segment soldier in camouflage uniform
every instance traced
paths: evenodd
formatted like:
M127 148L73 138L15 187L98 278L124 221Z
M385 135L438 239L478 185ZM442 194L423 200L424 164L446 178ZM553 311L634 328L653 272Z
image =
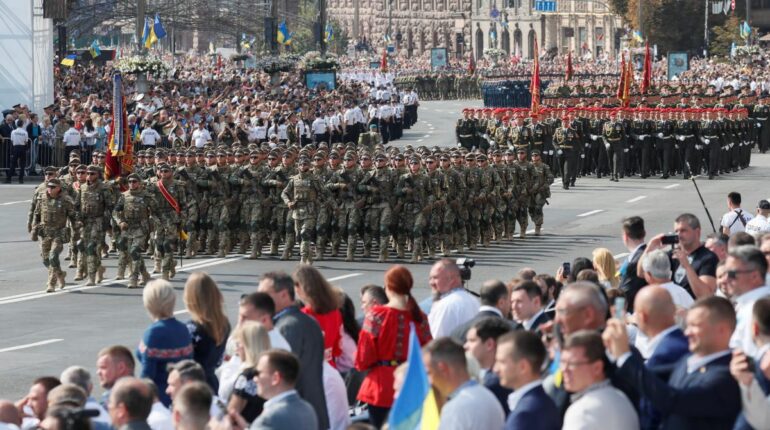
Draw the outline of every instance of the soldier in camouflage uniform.
M448 256L451 249L457 249L461 253L466 240L465 225L467 217L467 209L465 208L466 188L462 166L462 156L458 153L454 153L450 156L443 153L440 157L440 162L442 170L446 176L447 188L447 208L444 214L442 238L442 249L444 256ZM456 161L458 165L453 165L451 161Z
M443 224L447 207L447 203L448 185L446 175L439 167L438 159L434 155L430 155L425 158L425 162L427 170L427 175L430 185L430 194L432 198L432 209L429 214L428 218L429 228L429 236L426 242L428 249L428 254L431 259L435 257L435 250L442 246L442 234L444 230Z
M378 238L379 250L378 262L385 262L388 258L388 248L392 222L392 206L395 201L395 188L397 184L398 178L388 166L388 161L385 153L376 153L375 158L375 167L367 172L358 187L359 192L366 197L366 202L364 220L364 240L365 254L370 253L369 249L374 238Z
M68 221L74 225L78 224L74 203L71 198L62 192L62 185L60 180L53 178L46 183L46 194L40 198L36 206L31 227L33 238L37 237L40 242L41 252L43 263L48 269L48 279L46 292L53 292L57 283L60 289L64 289L66 273L61 270L59 256L63 248L66 232L65 228Z
M77 194L80 186L86 182L86 172L87 166L79 163L79 160L77 160L71 174L66 175L62 179L62 191L70 197L74 202L77 198ZM73 224L69 224L68 228L70 231L68 235L69 241L69 253L65 260L70 260L68 268L78 268L81 257L80 249L78 247L78 243L81 239L81 228L76 228ZM76 276L74 280L81 280L85 278L85 269L82 276Z
M481 239L481 234L482 212L487 200L486 194L489 184L484 182L484 176L476 164L476 154L470 153L465 156L466 166L464 170L465 176L464 178L466 186L468 198L466 202L468 209L467 236L467 244L469 249L475 250Z
M285 224L287 213L287 208L280 196L283 189L288 181L288 177L280 165L280 154L276 151L269 154L267 159L269 171L262 181L262 185L266 190L270 203L270 215L269 228L271 233L270 240L270 250L269 255L278 255L278 248L282 238L285 233Z
M535 235L540 236L543 222L543 208L551 194L550 190L550 186L554 181L554 177L549 166L542 162L540 151L533 149L532 156L532 162L531 166L532 178L531 198L529 206L529 214L535 225Z
M141 177L134 173L127 177L129 189L121 194L114 209L113 214L114 219L118 225L121 233L117 244L119 263L129 268L129 281L128 288L138 288L138 279L141 274L143 284L150 280L150 275L146 269L142 253L142 249L146 242L149 234L149 222L156 209L155 197L141 189Z
M157 221L155 235L156 254L160 261L162 278L167 281L175 275L175 266L174 255L183 220L187 219L190 203L187 197L185 185L173 179L173 173L171 167L166 164L162 164L157 167L160 174L159 180L151 185L148 191L153 195L157 206Z
M482 184L484 184L484 199L481 209L481 238L483 246L488 247L494 234L494 224L500 193L502 182L495 168L489 166L489 161L487 156L483 153L476 156L478 167L482 175Z
M493 165L490 167L495 169L500 180L499 195L495 209L494 226L495 236L496 240L512 238L509 223L511 207L511 202L513 201L515 188L517 184L514 179L513 168L505 164L502 158L502 151L496 149L492 154Z
M420 159L416 156L409 159L409 173L400 176L396 191L396 195L402 199L404 206L402 220L403 225L402 232L408 233L412 241L412 255L411 262L416 263L422 260L423 242L427 227L427 218L432 210L434 196L430 193L431 183L429 178L422 173ZM397 239L397 246L403 248L407 238L403 235Z
M287 234L286 241L286 248L291 249L294 244L295 236L294 232L298 233L301 241L300 248L301 264L312 264L311 243L315 227L320 197L327 192L317 176L314 176L310 170L311 163L309 158L301 157L299 161L299 173L291 177L281 195L282 199L289 209L295 226L291 234Z
M101 265L101 256L100 247L104 240L105 230L104 220L108 217L114 205L113 191L100 181L100 169L96 166L88 166L87 171L87 182L79 187L76 203L76 209L83 224L82 238L79 247L81 253L85 253L86 258L85 267L88 277L88 285L95 285L103 281L105 268Z
M527 159L527 153L526 149L522 148L517 151L517 159L514 164L517 166L519 173L519 188L517 194L517 220L520 227L519 238L525 238L528 224L528 208L530 204L531 196L531 191L533 187L533 172L531 163Z
M210 255L217 251L217 257L223 258L226 254L230 244L229 229L229 225L230 211L227 205L229 197L229 170L226 164L226 153L223 151L218 151L214 162L212 162L212 152L207 153L209 165L207 169L208 176L207 180L208 184L210 203L209 202L208 213L207 251Z
M326 246L328 243L332 229L332 220L334 212L335 202L334 198L330 193L325 193L325 197L318 208L318 213L316 223L316 251L315 260L319 261L323 258ZM324 152L320 151L314 155L313 159L314 165L313 170L313 174L318 177L322 184L328 184L331 177L339 164L340 156L336 151L332 151L329 156L329 160L330 166L327 166L327 161Z
M357 236L361 223L360 209L363 207L364 201L359 195L357 187L363 176L362 172L357 168L354 154L347 151L343 157L343 168L335 172L327 185L327 189L335 195L338 203L337 217L337 225L332 238L333 255L337 255L342 238L347 236L347 246L346 261L353 261L357 242Z
M28 233L33 234L33 241L37 241L34 238L36 234L32 229L33 221L36 209L40 202L47 194L47 182L48 180L57 178L58 174L58 168L51 166L45 168L44 173L44 181L36 187L33 194L28 215L27 227Z
M262 163L265 157L260 151L254 150L249 153L249 165L242 168L239 176L242 193L244 197L241 210L241 220L246 226L248 232L251 249L248 259L255 259L261 256L261 248L268 238L267 225L269 223L271 202L267 197L263 187L262 182L269 172L269 168Z

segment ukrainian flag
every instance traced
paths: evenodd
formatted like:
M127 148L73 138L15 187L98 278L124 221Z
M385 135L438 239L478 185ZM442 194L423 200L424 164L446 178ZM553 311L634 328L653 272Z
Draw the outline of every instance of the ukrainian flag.
M60 63L62 65L68 67L72 67L74 64L77 57L77 55L75 54L70 54L65 57Z
M161 39L166 36L166 32L163 27L158 14L157 12L155 15L153 26L153 31L157 39Z
M325 41L330 42L334 40L334 33L332 25L328 22L325 29Z
M158 38L156 34L154 29L154 25L149 25L150 20L149 19L145 21L145 25L143 35L143 41L145 48L150 49L154 43L158 41Z
M285 20L283 20L279 26L277 36L277 40L279 44L286 45L290 45L292 41L291 39L293 34L288 31Z
M97 40L94 40L90 46L89 51L93 59L101 55L101 50L100 52L99 44Z
M438 410L433 393L422 358L421 349L413 323L410 328L409 352L407 362L407 369L403 387L395 400L388 419L388 427L393 430L414 430L420 428L424 430L435 430L438 426Z
M634 40L639 43L642 43L644 40L640 32L641 31L635 30L632 35Z

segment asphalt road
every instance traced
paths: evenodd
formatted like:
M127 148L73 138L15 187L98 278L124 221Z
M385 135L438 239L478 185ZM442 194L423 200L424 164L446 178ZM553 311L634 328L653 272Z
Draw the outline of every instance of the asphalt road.
M124 282L114 282L116 259L114 255L105 261L108 280L100 286L88 287L72 281L74 270L68 269L68 287L62 292L44 294L46 271L42 264L37 243L30 241L24 225L34 184L17 185L0 185L0 260L0 398L18 399L26 392L33 378L44 375L58 375L65 367L76 364L95 370L96 353L104 346L120 343L134 349L150 321L141 302L141 290L127 290ZM674 217L683 212L692 212L701 218L704 236L710 232L710 225L692 182L679 179L642 179L635 177L612 183L605 179L579 178L575 188L565 192L558 184L551 188L553 195L545 209L544 236L496 244L464 255L477 261L469 287L476 289L486 279L510 280L521 267L531 267L540 272L554 273L560 264L579 256L590 257L593 249L602 245L621 258L627 252L620 239L620 222L625 216L640 215L646 220L648 234L671 231ZM187 319L181 299L186 274L198 270L206 271L217 281L225 296L228 315L235 321L239 295L255 290L261 273L273 270L292 271L296 263L264 258L253 262L242 255L232 255L225 258L198 258L185 261L172 285L179 291L177 306L179 319ZM700 189L716 223L726 210L726 194L732 190L743 193L744 208L753 212L757 201L768 196L767 185L770 174L770 156L755 154L750 169L711 181L698 179ZM405 132L405 137L395 145L454 145L454 124L461 108L479 102L424 102L419 111L419 125ZM382 284L383 271L388 267L373 260L348 263L339 258L315 263L323 274L357 300L359 287L368 283ZM407 265L412 270L416 285L414 292L418 300L428 296L427 280L430 264Z

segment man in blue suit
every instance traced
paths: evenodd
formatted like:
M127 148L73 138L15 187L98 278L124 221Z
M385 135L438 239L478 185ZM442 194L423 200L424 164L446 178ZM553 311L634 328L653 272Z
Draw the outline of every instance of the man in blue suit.
M687 313L687 328L684 334L688 337L690 354L683 357L676 363L668 381L663 380L646 367L641 356L630 351L624 322L612 318L608 323L603 336L610 355L617 358L617 376L635 385L643 396L661 413L662 423L661 428L667 430L684 430L688 429L709 430L731 430L741 409L740 389L730 374L729 367L731 353L728 344L736 325L736 317L731 303L725 299L713 296L698 300Z
M561 417L554 402L544 391L540 378L540 370L546 357L546 350L540 338L531 331L519 330L501 336L498 342L494 369L500 379L501 385L514 390L508 399L510 411L503 430L523 430L528 429L551 430L557 430L561 428Z
M311 404L301 398L295 388L300 370L300 363L292 353L282 350L272 349L261 356L256 367L257 372L254 378L258 389L258 394L267 400L264 405L264 410L251 426L253 430L311 429L318 428L317 416Z
M629 251L629 255L620 268L620 280L619 287L624 293L629 312L633 312L635 308L635 297L639 290L647 284L644 278L638 276L637 269L640 259L646 248L645 238L646 234L643 218L636 216L632 216L623 220L622 227L622 239L624 244Z
M676 309L671 294L663 287L650 285L641 289L636 297L635 316L640 333L636 340L636 345L642 356L646 359L645 366L663 380L667 382L676 363L689 352L687 338L676 323L675 318ZM660 422L660 414L652 405L648 399L641 398L639 408L641 429L658 429Z
M488 317L477 321L468 331L464 349L472 355L477 361L480 367L480 382L495 395L500 403L507 417L509 410L507 400L512 391L500 385L500 381L498 377L493 371L498 339L503 335L511 331L512 328L507 321L497 317Z

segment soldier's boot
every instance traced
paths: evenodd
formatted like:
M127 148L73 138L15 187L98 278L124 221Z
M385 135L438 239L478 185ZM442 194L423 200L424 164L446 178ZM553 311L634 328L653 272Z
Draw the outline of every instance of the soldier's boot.
M102 283L104 279L104 276L106 269L104 266L101 266L97 269L95 277L96 279L96 283Z
M169 276L170 278L174 278L176 274L175 268L173 264L172 264L168 272L169 272Z
M346 257L345 261L349 262L354 261L354 255L356 246L355 241L350 241L349 239L347 246L347 250Z
M66 285L66 272L62 271L63 270L58 270L56 277L57 283L60 289L64 289Z
M337 241L333 241L332 246L332 251L331 256L333 257L337 257L339 253L340 243L340 242L338 239Z
M89 273L88 276L88 281L86 284L86 286L95 286L96 284L96 273Z
M387 261L389 256L388 246L386 241L383 240L381 244L380 245L378 262L382 263Z
M370 258L371 256L371 244L367 247L366 245L364 248L363 253L363 257L366 258Z
M194 255L194 251L193 249L194 245L189 245L186 247L185 254L185 258L192 258Z
M216 256L218 258L225 258L226 256L225 250L224 248L220 248Z
M78 253L76 252L74 253L72 253L72 254L69 265L67 266L70 268L77 268L78 266Z
M74 279L76 281L80 281L86 278L86 276L85 271L81 270L78 270Z
M400 260L401 259L405 258L405 248L404 243L400 242L398 242L396 246L397 256Z
M294 240L292 238L288 238L285 245L281 258L281 260L288 260L292 257L294 244Z
M326 243L323 239L320 239L318 243L316 245L315 255L315 259L316 261L320 261L323 259Z
M138 288L138 276L132 274L129 280L128 286L127 286L129 289Z
M115 279L116 280L121 280L125 279L125 272L126 268L124 264L122 263L121 262L118 266L117 273Z
M274 256L278 255L278 241L276 240L272 240L271 243L269 255L272 256Z
M49 266L48 270L48 274L45 293L50 293L55 291L55 284L56 280L55 269Z
M524 226L520 231L519 238L521 239L525 239L526 237L526 230Z
M73 253L71 245L68 250L68 252L65 258L63 259L66 261L70 261L72 258Z
M160 273L161 271L161 263L160 259L155 259L154 263L154 267L152 273L155 274Z
M151 277L150 273L146 271L147 270L143 268L141 275L142 275L142 283L143 285L147 283L151 280Z
M249 256L249 259L255 259L261 256L261 251L262 245L259 239L258 234L252 234L251 237L251 246L252 244L251 252Z
M535 236L540 236L541 234L541 230L542 226L540 225L536 225L535 228Z
M415 240L413 246L412 257L410 261L410 263L417 263L421 261L422 261L422 245L421 240Z

